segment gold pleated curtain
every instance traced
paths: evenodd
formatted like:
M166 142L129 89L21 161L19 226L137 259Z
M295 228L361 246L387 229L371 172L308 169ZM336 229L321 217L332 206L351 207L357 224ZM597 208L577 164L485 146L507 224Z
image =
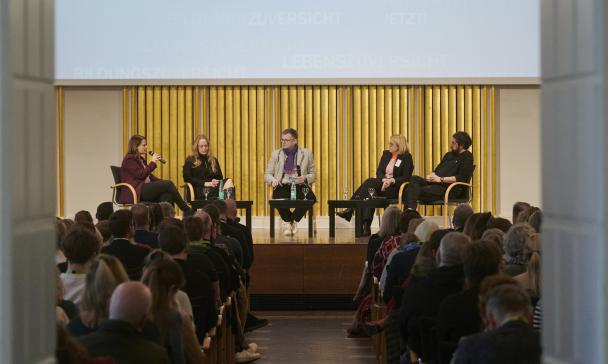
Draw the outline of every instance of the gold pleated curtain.
M315 214L328 215L326 200L346 198L367 178L374 175L381 152L386 149L391 134L404 134L409 142L415 165L415 175L429 174L449 149L451 135L460 129L468 132L473 140L472 151L475 161L473 208L477 211L495 211L495 165L496 161L494 86L200 86L185 87L147 86L123 88L123 147L125 152L129 136L138 133L147 136L148 145L168 161L155 172L158 177L171 180L179 186L183 184L182 167L197 134L201 133L210 137L212 151L217 156L225 176L233 179L237 188L237 199L254 200L253 215L267 215L270 190L263 184L263 173L271 152L280 146L280 131L288 127L298 129L299 145L313 151L318 179L313 188L318 200ZM421 211L427 215L439 215L440 209L436 207Z

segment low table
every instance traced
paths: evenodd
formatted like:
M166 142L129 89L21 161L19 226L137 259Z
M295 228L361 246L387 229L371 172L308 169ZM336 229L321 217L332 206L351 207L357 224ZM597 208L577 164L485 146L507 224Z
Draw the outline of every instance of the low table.
M305 208L309 211L307 212L308 218L308 237L311 238L313 237L313 207L316 202L315 200L302 200L280 199L269 199L270 213L270 237L274 239L275 233L275 209L284 208Z
M355 237L361 237L363 234L362 230L361 209L364 208L385 208L394 203L397 200L382 198L372 198L374 199L360 200L328 200L329 214L329 237L335 237L335 222L336 208L353 208L355 211Z
M235 200L237 209L245 209L246 226L251 234L252 228L252 213L251 213L253 202L252 200ZM195 200L190 202L192 208L197 209L201 208L208 204L216 200L208 199L210 200Z

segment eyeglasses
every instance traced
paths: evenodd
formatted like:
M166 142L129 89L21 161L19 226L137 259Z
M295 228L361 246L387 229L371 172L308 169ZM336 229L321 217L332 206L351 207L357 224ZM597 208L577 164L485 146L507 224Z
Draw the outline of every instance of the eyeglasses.
M281 138L281 142L285 143L290 142L294 140L296 140L292 138L290 139L285 139Z

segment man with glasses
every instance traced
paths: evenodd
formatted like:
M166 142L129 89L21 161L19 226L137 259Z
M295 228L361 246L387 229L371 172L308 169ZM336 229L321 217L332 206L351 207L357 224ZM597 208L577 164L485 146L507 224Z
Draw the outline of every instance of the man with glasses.
M442 200L447 189L451 183L458 182L469 182L473 173L473 154L468 150L472 143L471 137L465 132L459 131L452 136L451 145L451 150L444 155L442 159L433 172L424 178L417 176L412 176L410 180L405 198L405 206L409 209L416 210L418 200L427 201ZM450 193L450 197L460 197L467 192L467 187L463 186L455 186Z
M265 182L273 187L273 192L272 199L288 199L291 195L291 186L293 182L296 187L297 199L304 199L304 194L303 189L307 188L306 198L309 200L317 200L310 189L310 185L316 180L316 177L312 152L304 148L297 147L298 135L296 129L288 128L281 132L281 149L273 151L267 165L264 177ZM297 208L293 212L289 209L278 209L280 216L284 222L283 226L284 236L293 236L297 231L297 223L305 214L307 210L304 208Z

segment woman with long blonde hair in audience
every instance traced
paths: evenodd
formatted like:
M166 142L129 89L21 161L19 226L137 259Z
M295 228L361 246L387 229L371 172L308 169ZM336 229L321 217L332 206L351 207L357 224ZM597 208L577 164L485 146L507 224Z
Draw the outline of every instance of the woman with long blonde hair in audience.
M541 248L542 246L540 234L533 234L524 248L524 254L527 260L527 271L514 277L517 282L521 284L524 289L526 289L530 296L532 303L535 304L540 297L541 287Z
M201 363L204 359L194 329L191 318L181 310L176 298L180 288L186 283L181 267L168 254L161 252L153 252L148 258L149 262L144 269L142 280L150 289L152 296L152 305L150 309L150 318L158 327L160 331L161 344L166 348L173 364L188 363Z
M213 154L208 136L198 134L192 146L192 152L186 159L183 169L183 177L184 181L193 184L195 195L191 197L194 199L200 199L214 197L218 197L220 184L223 182L223 191L234 189L233 181L229 178L224 178L222 171L217 158ZM208 187L209 192L206 197L203 190Z

